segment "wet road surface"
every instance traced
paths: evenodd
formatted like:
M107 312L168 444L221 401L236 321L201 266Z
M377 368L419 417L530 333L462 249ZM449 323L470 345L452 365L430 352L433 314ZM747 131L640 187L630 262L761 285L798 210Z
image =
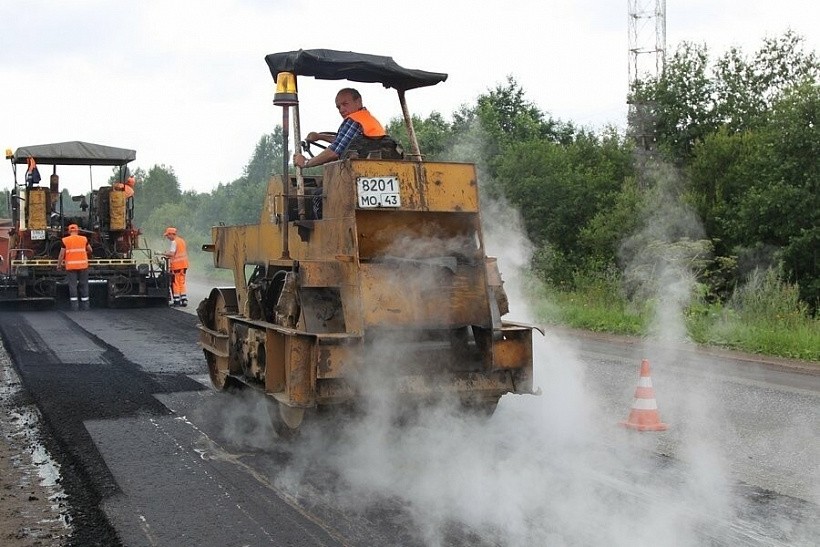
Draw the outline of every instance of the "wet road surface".
M440 410L401 428L379 414L379 401L374 401L370 413L348 417L314 416L297 442L288 444L275 438L267 417L266 401L253 393L215 393L209 386L192 314L164 309L0 313L0 334L25 386L42 414L48 449L60 464L72 514L74 545L610 545L646 545L672 539L679 545L812 545L820 536L816 504L817 478L809 468L818 452L797 442L817 440L818 377L768 369L714 370L702 360L677 356L653 367L663 419L674 425L670 432L646 437L609 426L626 417L637 377L634 351L586 341L545 358L544 393L540 398L509 397L489 422ZM715 443L701 425L710 421L727 430ZM778 440L774 445L755 441L755 427ZM691 415L693 398L708 416ZM791 462L772 462L772 452ZM796 435L795 445L779 441Z

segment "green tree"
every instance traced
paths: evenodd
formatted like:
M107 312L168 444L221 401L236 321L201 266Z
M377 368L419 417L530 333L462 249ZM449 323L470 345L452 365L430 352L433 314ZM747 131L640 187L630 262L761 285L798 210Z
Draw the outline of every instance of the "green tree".
M480 124L485 143L482 152L487 159L491 175L495 177L494 160L504 152L507 146L530 141L543 141L567 144L574 138L575 130L573 126L551 118L525 97L525 93L523 89L512 76L508 76L505 84L501 84L478 97L476 106L472 109L464 108L454 115L454 130L459 131L469 131L476 121Z
M221 223L228 224L258 224L269 180L272 174L281 174L283 165L282 127L277 125L272 133L263 135L257 143L251 156L240 177L227 184L220 184L209 193L193 196L183 196L183 201L190 210L195 212L194 228L202 234L209 234L211 226Z
M706 46L683 42L667 62L664 72L659 79L639 82L637 88L632 90L632 101L649 106L644 114L651 120L638 120L642 125L652 127L660 148L676 160L688 157L692 146L706 135L714 131L718 126L713 100L714 92L714 85L709 74L708 53Z
M244 169L243 174L251 184L266 183L272 174L281 174L283 166L282 156L283 152L283 135L281 126L276 126L272 133L263 135L256 145L253 155Z
M572 272L591 258L591 254L585 254L580 242L581 234L597 229L591 222L617 200L625 181L634 175L632 164L631 147L613 129L601 136L588 132L578 133L572 143L564 144L544 139L527 141L511 144L499 162L498 177L505 196L520 209L528 236L535 245L541 247L549 245L557 264L552 270L554 277L566 281L572 277ZM614 243L611 248L595 247L605 255L600 257L604 262L615 263L616 249ZM587 241L593 241L598 235L586 234ZM617 235L609 235L610 240L617 239ZM602 219L598 224L605 225Z
M791 31L787 31L783 36L764 39L762 46L751 59L747 58L739 48L733 48L717 60L715 68L715 106L718 119L731 130L736 131L754 126L766 117L766 113L789 91L804 84L816 81L820 72L820 66L814 52L805 52L803 39Z
M420 150L426 160L431 161L450 159L448 155L453 145L453 130L451 124L447 122L441 114L434 111L425 119L412 115L413 124ZM399 142L407 154L412 150L403 118L393 118L386 128L387 133Z
M798 283L803 297L811 304L820 297L813 288L820 273L817 267L816 252L809 244L817 238L817 227L820 223L820 169L817 158L820 153L820 85L805 84L789 92L772 106L755 128L733 133L726 127L708 136L695 147L689 169L690 181L689 198L699 212L719 254L724 255L736 254L763 246L781 250L785 271L791 281Z
M693 150L693 157L688 168L689 182L686 199L696 208L708 235L718 241L717 250L719 254L729 253L745 236L743 227L739 225L738 213L741 200L771 160L759 132L734 133L725 128L704 137Z
M155 211L165 204L176 204L180 202L181 194L180 184L172 168L164 165L155 165L150 168L145 176L141 178L135 176L136 180L135 194L134 198L135 222L139 225Z
M639 82L631 92L631 100L648 106L660 148L668 153L673 161L685 163L690 159L694 145L722 126L731 132L747 130L762 122L771 106L787 92L808 82L816 82L820 69L816 55L803 49L804 39L788 31L780 38L765 40L763 45L750 61L739 48L733 48L711 64L707 46L683 42L667 62L664 72L658 79Z
M193 211L186 209L184 205L180 203L171 203L170 202L161 205L150 212L149 215L143 223L141 229L143 233L149 241L162 241L162 235L168 226L175 226L186 239L188 239L188 235L194 228L196 224Z
M267 184L272 174L281 174L283 167L283 155L282 130L281 126L277 126L274 132L262 136L256 146L253 154L243 171L243 176L233 182L230 186L230 191L226 186L224 190L229 193L227 204L227 222L233 224L245 224L258 223L264 199L267 189Z
M575 131L573 125L558 121L548 116L534 104L525 98L525 93L523 89L512 76L508 76L505 85L497 85L496 88L478 97L476 113L485 131L502 149L505 144L516 143L533 140L545 140L567 144L572 141Z
M575 136L575 129L571 124L558 121L548 116L526 98L525 92L512 76L508 76L505 84L500 84L478 97L474 106L462 105L453 115L453 143L451 159L475 163L481 173L481 189L490 198L503 196L505 184L500 180L503 176L498 170L513 147L520 154L525 143L532 142L537 147L544 143L570 144Z
M705 47L684 43L677 49L660 78L640 83L632 91L633 99L647 107L651 115L660 149L685 168L690 178L687 197L701 215L708 235L718 255L729 261L744 255L759 254L761 249L769 249L770 260L779 259L783 261L781 270L800 287L801 295L814 305L818 298L816 291L818 273L815 253L812 249L818 224L820 163L816 160L820 151L818 84L820 77L820 63L815 53L804 48L804 39L787 31L782 37L764 40L761 48L749 58L738 48L731 49L712 63Z
M619 249L625 236L638 231L645 217L645 193L640 189L634 176L626 176L622 182L619 191L613 193L612 203L602 205L578 233L578 249L582 254L588 267L604 267L608 265L615 266Z

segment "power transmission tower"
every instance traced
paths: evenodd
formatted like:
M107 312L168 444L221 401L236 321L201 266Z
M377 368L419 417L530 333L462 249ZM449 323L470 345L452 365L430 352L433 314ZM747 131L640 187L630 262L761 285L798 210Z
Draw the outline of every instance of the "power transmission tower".
M655 147L655 131L651 105L642 99L635 99L633 94L641 82L647 80L656 80L662 75L665 64L666 42L666 0L628 0L629 52L629 102L630 106L628 124L640 148L651 152Z
M662 74L664 68L666 44L666 0L628 0L629 18L629 78L630 88L644 77L656 78Z

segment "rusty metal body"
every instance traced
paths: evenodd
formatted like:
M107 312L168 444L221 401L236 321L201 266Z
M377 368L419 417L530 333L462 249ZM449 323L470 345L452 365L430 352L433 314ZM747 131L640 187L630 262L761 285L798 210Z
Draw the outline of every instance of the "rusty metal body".
M200 336L213 385L220 390L238 382L261 389L279 403L271 417L279 434L297 430L307 409L356 401L385 392L392 402L451 398L469 406L493 410L503 394L532 392L532 327L500 320L509 307L495 259L486 256L482 234L476 171L472 164L423 161L405 99L405 91L446 81L447 74L402 68L389 57L321 49L275 53L264 58L277 85L273 104L283 108L283 172L288 173L290 112L293 108L296 149L310 147L301 141L296 76L374 83L397 89L412 150L406 155L381 143L375 148L349 146L339 160L324 164L322 175L311 177L297 167L295 176L275 176L270 180L259 225L212 227L212 243L202 248L214 253L214 266L233 270L235 287L214 289L199 306Z
M495 403L504 392L530 393L532 385L531 327L501 322L507 304L495 259L486 257L482 238L477 184L474 165L393 160L355 159L326 164L323 177L305 178L321 192L321 218L290 221L289 229L284 231L285 190L280 176L271 179L259 225L213 227L214 265L234 271L235 288L215 290L199 309L202 321L200 341L208 358L212 382L222 388L231 379L259 387L287 407L305 408L354 400L370 367L386 371L382 387L413 396L443 396L449 393L466 402ZM399 207L361 207L360 179L396 181ZM290 197L291 218L297 217L298 200L305 200L311 210L314 195ZM283 257L283 233L288 234L289 257Z

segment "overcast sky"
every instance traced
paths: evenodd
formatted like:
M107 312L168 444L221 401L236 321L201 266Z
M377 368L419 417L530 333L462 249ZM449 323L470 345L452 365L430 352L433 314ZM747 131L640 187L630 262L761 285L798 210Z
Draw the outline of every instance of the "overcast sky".
M468 0L416 0L409 2L300 0L0 0L0 97L4 111L0 120L0 146L4 148L77 140L135 149L138 157L132 166L147 169L158 163L173 167L183 188L204 192L240 177L260 137L281 123L281 110L271 104L274 87L264 59L265 54L298 49L327 48L392 56L402 66L450 74L447 82L407 93L410 110L423 117L436 109L448 118L455 109L512 75L525 90L527 98L552 116L586 126L625 125L628 72L627 0L522 0L503 4ZM667 46L670 51L683 40L706 43L716 55L735 44L752 54L766 37L777 37L789 28L806 38L809 47L820 52L820 6L808 0L668 0L667 5ZM303 135L310 130L335 130L340 120L332 102L341 82L322 82L307 78L299 80ZM385 123L401 114L395 92L373 84L357 84L369 109ZM9 188L12 179L9 167L2 187Z

